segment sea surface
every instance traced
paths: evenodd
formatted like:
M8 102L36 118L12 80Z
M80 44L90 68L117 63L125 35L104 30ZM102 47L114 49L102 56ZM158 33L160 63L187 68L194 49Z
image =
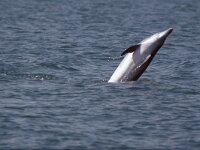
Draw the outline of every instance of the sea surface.
M0 150L58 149L69 150L169 150L200 150L200 15L200 0L88 0L0 0ZM106 83L122 59L120 55L124 49L139 42L152 34L165 30L170 27L174 29L148 68L138 81L134 82L114 84Z

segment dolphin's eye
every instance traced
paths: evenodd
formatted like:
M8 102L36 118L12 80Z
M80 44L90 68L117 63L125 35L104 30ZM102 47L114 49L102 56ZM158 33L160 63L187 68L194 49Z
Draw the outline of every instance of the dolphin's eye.
M156 39L159 38L159 34L155 34L155 36L154 34L152 38Z
M158 34L154 35L157 37L154 38L159 39L160 35Z

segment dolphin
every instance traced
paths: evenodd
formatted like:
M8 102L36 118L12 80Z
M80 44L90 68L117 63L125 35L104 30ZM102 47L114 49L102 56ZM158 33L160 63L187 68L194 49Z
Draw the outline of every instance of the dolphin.
M132 81L136 81L141 76L148 66L160 48L161 48L165 41L168 36L173 30L174 29L170 28L166 30L155 34L145 39L139 43L135 45L131 46L123 51L121 55L122 56L126 55L115 71L111 77L108 82L114 83Z

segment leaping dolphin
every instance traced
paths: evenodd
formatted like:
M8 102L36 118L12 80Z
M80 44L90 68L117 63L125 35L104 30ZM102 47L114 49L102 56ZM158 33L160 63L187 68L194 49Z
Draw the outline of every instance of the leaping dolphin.
M165 41L168 36L173 30L174 29L170 28L162 32L157 33L145 39L139 43L126 49L125 50L121 55L121 56L125 55L124 59L122 61L117 68L111 77L108 82L120 82L135 81L141 76L148 66L160 48L161 48Z

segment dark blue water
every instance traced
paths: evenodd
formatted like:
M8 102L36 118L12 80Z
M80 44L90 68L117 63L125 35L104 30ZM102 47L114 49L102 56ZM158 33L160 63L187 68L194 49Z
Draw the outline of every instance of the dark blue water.
M100 150L167 149L174 149L178 150L189 149L198 150L200 146L200 30L200 0L175 0L160 1L154 0L150 1L146 0L103 0L99 1L89 0L8 0L1 0L0 5L0 149L39 149ZM139 42L151 34L167 29L169 27L173 27L174 31L168 38L142 77L136 82L120 84L108 84L107 81L121 60L120 55L123 49Z

